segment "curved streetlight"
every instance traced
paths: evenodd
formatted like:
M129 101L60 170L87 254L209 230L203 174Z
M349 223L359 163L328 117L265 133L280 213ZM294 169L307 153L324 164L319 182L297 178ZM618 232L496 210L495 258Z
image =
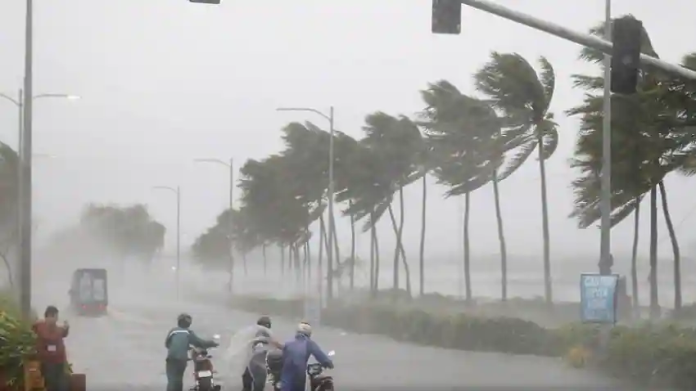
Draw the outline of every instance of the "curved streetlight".
M179 185L176 188L167 186L155 186L151 189L156 190L164 190L172 192L176 195L176 231L177 241L176 248L177 246L176 255L176 288L177 300L180 295L180 245L181 233L180 229L181 201L181 193Z
M20 89L16 98L4 93L0 93L0 98L1 98L15 105L19 109L18 118L18 155L21 159L23 155L22 149L22 142L24 137L23 132L23 117L24 97L23 90ZM34 96L33 100L49 98L72 100L78 100L82 98L78 95L53 93L52 93L47 93Z
M211 163L226 166L229 170L229 205L230 215L228 219L228 229L229 251L230 260L228 290L231 294L233 290L234 268L235 263L233 245L233 212L234 180L234 163L233 158L229 158L229 162L225 162L224 160L213 158L199 158L194 160L195 163Z
M32 228L30 223L32 219L32 196L24 197L24 194L32 194L32 182L31 178L32 170L31 159L25 159L26 156L33 157L32 148L32 109L34 100L45 98L60 98L70 100L80 99L78 95L49 93L36 95L32 95L32 63L31 59L32 41L29 32L32 28L31 19L31 0L27 0L27 33L24 89L19 89L17 98L0 93L1 98L14 104L19 109L18 120L18 155L20 163L18 167L18 176L19 180L18 195L20 204L18 221L20 246L20 305L24 314L29 317L31 313L31 287L32 283L31 276L32 251L31 247L32 239ZM29 91L27 95L32 97L25 102L24 91Z
M334 107L330 105L329 114L313 108L305 107L281 107L276 109L276 111L284 111L307 112L315 113L328 121L330 129L329 158L329 179L328 190L329 194L328 201L328 210L330 222L329 227L327 258L327 268L328 272L327 281L327 301L331 301L333 294L333 246L333 241L335 233L334 208L333 202L334 194L334 129ZM319 280L320 302L323 291L321 287L323 276L320 276Z

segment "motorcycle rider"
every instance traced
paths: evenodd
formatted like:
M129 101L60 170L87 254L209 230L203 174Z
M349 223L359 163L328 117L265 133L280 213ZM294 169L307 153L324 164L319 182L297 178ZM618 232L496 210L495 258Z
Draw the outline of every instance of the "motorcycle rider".
M251 345L251 356L242 378L243 387L243 391L263 391L267 380L266 359L266 355L271 346L279 349L283 349L283 344L276 341L272 336L270 331L272 324L270 317L266 316L261 316L257 321L256 325L259 326Z
M283 349L283 367L281 377L281 391L304 391L305 389L307 364L310 356L314 356L317 361L325 367L333 369L334 365L332 361L311 338L312 329L309 323L305 322L300 322L297 328L295 339L286 343Z
M189 314L183 313L178 316L177 321L177 326L169 331L165 340L165 346L167 349L166 368L167 384L167 391L183 391L183 377L187 366L189 346L193 346L198 348L205 349L219 346L218 343L212 340L204 340L197 336L190 328L192 322L192 318Z

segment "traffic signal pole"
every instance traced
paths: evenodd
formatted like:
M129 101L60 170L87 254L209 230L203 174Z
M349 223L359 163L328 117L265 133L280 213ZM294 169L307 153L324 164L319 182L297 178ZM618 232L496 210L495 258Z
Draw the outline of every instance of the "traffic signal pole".
M547 33L572 42L601 51L606 54L612 55L612 43L595 36L574 31L551 22L540 19L493 3L485 0L461 0L462 4L475 8L480 10ZM653 66L662 70L675 76L682 77L692 80L696 80L696 72L679 65L674 64L649 56L641 54L640 59L642 64Z

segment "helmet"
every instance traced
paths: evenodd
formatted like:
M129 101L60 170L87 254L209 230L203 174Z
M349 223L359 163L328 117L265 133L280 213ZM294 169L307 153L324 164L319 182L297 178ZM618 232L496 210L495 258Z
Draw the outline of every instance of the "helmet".
M297 328L297 332L298 334L302 334L308 337L311 337L312 331L311 325L309 323L305 322L300 322Z
M257 321L257 325L259 325L270 329L272 324L271 321L270 317L266 316L261 316Z
M190 327L192 323L192 319L191 315L184 313L183 313L178 316L177 321L178 326L182 328L186 328Z

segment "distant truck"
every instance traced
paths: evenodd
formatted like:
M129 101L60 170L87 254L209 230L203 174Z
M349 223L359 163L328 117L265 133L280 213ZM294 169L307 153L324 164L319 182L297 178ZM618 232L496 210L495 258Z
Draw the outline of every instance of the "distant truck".
M108 286L107 273L106 269L88 268L83 269L78 269L73 273L71 285L69 292L71 308L79 315L88 316L99 316L107 314L108 300Z

